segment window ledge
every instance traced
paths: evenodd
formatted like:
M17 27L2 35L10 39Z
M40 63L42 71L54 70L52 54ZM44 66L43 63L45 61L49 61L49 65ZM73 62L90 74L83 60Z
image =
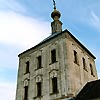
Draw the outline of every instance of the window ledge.
M43 68L44 67L40 67L40 68L35 69L35 71Z
M34 99L38 98L42 98L44 96L40 95L42 96L38 96L34 97Z
M84 68L83 68L87 73L88 71L88 70Z
M57 92L51 93L50 94L50 95L54 95L59 93L58 90Z
M96 76L94 74L90 74L94 77Z
M31 73L29 72L25 72L24 75Z
M78 64L76 61L73 62L79 66L79 62Z
M59 61L56 61L49 64L50 65L51 65L58 62Z

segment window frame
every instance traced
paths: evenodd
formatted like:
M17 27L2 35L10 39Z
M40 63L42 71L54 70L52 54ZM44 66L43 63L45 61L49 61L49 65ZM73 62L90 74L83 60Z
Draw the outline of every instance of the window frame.
M57 59L56 54L56 49L52 49L54 50L51 50L51 63L53 63L57 62L56 59Z
M74 63L78 64L78 56L76 51L74 50L73 49L74 55Z
M37 69L43 68L42 67L42 56L41 55L37 57Z
M85 58L83 57L82 56L83 68L86 72L87 71L86 62Z
M24 100L28 100L28 86L25 86L24 89Z
M30 63L31 62L27 61L26 64L25 74L29 73L30 72L29 69Z
M90 64L90 69L91 75L95 76L94 73L92 64Z
M58 86L57 81L57 77L53 77L52 80L52 92L53 94L58 93Z
M42 83L41 82L37 82L37 97L41 97L42 95Z

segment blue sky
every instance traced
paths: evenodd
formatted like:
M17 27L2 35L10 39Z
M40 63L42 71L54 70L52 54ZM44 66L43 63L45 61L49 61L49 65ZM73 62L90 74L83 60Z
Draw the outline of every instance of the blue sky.
M18 63L18 59L17 55L27 49L35 45L51 34L51 29L50 25L52 20L51 17L51 13L53 10L53 5L52 0L0 0L0 57L0 100L14 100L15 96L17 75ZM67 29L79 40L96 56L96 63L98 75L99 79L100 77L100 67L99 69L100 61L100 10L99 12L100 6L100 0L56 0L57 4L57 9L61 12L62 16L61 15L61 20L63 23L63 30Z

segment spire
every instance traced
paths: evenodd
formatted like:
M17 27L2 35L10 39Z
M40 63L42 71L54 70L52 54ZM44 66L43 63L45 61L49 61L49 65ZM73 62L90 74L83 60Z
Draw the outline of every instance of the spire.
M51 16L55 21L55 19L53 18L58 17L58 19L59 19L61 15L59 11L56 10L56 4L55 0L53 0L54 10L51 14Z
M53 1L54 5L53 3L54 6L54 9L56 9L56 4L54 0Z
M51 22L52 34L57 32L61 32L62 30L62 22L59 20L61 16L60 12L57 10L56 9L56 4L55 0L53 0L54 10L51 14L52 20L53 18L53 22Z

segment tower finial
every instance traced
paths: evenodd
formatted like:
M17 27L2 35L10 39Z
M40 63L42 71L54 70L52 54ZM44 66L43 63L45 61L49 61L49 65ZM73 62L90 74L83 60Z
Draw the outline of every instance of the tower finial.
M53 0L54 9L56 9L56 4L55 0Z
M56 33L57 32L61 32L62 30L62 22L59 20L61 15L60 13L56 8L56 4L55 0L53 0L54 10L51 14L52 19L53 17L53 22L51 22L52 34Z

